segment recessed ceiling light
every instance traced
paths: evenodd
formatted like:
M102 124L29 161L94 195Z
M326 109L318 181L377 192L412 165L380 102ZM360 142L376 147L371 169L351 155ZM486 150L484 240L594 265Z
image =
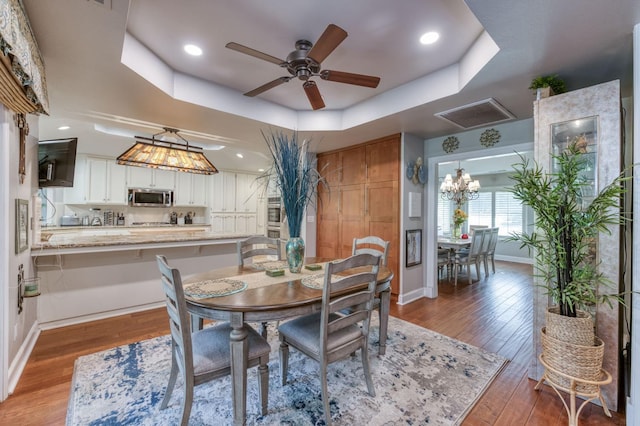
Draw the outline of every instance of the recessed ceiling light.
M259 172L263 172L266 171L262 168L259 168L258 170Z
M420 37L420 43L426 45L435 43L439 38L439 33L435 32L431 31L433 32L428 32L424 34Z
M243 158L243 154L242 153L238 153L235 155L239 158Z
M58 130L67 130L71 127L70 126L64 125L59 127L58 126Z
M202 49L199 47L195 45L191 44L188 44L184 46L184 48L185 52L189 54L194 56L198 56L202 55Z

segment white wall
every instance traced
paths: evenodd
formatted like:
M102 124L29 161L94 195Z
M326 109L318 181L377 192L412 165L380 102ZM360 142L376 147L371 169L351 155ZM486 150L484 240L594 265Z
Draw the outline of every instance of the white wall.
M18 313L18 293L17 278L19 265L23 265L25 278L33 277L34 273L30 259L30 253L28 249L19 254L15 254L15 199L29 200L30 214L32 205L31 198L38 188L36 178L38 129L36 116L27 116L30 131L26 141L26 164L27 176L23 184L19 182L18 168L19 150L19 133L14 123L14 113L0 104L0 133L2 181L0 192L0 204L2 208L0 242L2 262L0 287L2 306L2 358L2 369L3 375L1 400L5 399L15 386L37 336L36 321L38 298L24 298L22 312Z
M640 375L636 370L640 368L640 338L638 334L640 330L640 281L636 278L640 276L640 240L636 237L633 242L632 263L632 288L634 292L632 299L632 329L636 332L632 334L631 349L631 363L632 367L630 396L627 400L627 425L635 425L640 424ZM640 111L640 23L634 27L633 36L634 90L633 111ZM633 131L628 133L633 135L633 156L634 164L640 164L640 116L634 114L633 123ZM640 212L640 176L636 167L633 184L633 212ZM640 235L640 221L636 219L632 224L634 236Z

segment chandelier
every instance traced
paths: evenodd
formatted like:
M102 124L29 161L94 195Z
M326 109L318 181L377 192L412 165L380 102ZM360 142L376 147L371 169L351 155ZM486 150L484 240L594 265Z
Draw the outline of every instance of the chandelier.
M455 202L458 208L467 201L477 199L479 195L480 184L478 180L472 180L469 173L464 173L464 169L458 168L456 171L456 178L452 178L451 174L447 174L440 187L441 197L445 200L450 200Z
M135 136L136 141L134 145L117 158L117 164L161 169L208 175L218 173L218 171L215 167L206 157L203 152L202 148L190 145L188 141L178 134L178 130L176 129L165 127L163 132L154 135L150 138ZM157 137L167 133L173 135L177 141L168 141ZM184 143L180 142L181 139Z

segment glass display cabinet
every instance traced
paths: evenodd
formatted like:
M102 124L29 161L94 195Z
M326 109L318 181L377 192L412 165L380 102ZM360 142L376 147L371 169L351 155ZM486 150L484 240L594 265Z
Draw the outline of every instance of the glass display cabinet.
M620 82L615 80L609 82L534 101L534 126L535 160L544 170L552 172L557 171L558 165L553 158L574 142L585 153L587 159L579 177L584 181L583 206L587 206L598 192L619 175L622 169L622 132ZM603 368L613 376L613 383L601 390L608 406L617 411L620 394L624 392L618 380L621 367L619 357L622 339L620 335L620 329L623 319L617 306L611 307L605 303L596 305L593 312L596 323L596 333L605 343ZM611 233L601 232L593 243L593 258L604 277L613 284L610 288L600 288L599 291L616 294L626 278L621 272L624 260L621 227L610 227ZM531 379L539 380L544 370L537 359L541 351L540 329L545 325L545 312L550 303L548 295L539 287L540 277L534 277L534 299L533 303L534 327L534 356L529 373Z

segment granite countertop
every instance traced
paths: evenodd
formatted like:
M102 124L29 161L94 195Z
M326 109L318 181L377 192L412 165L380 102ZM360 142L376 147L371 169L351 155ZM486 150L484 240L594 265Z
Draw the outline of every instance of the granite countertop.
M40 243L31 245L32 252L37 250L41 253L46 250L87 248L94 247L125 246L145 245L163 243L186 243L202 241L215 241L244 238L248 236L244 234L227 234L213 233L207 225L194 226L162 227L88 227L69 229L67 227L52 229L43 228Z

